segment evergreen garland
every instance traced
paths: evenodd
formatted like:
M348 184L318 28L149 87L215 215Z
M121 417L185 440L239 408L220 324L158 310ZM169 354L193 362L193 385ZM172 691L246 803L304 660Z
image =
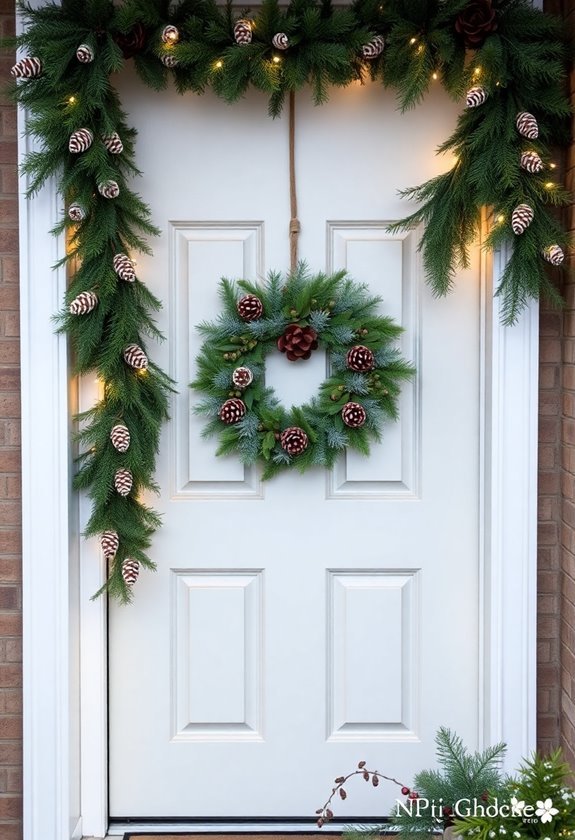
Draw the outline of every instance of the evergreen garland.
M427 277L437 295L448 292L458 266L467 264L467 253L486 207L492 223L486 244L490 249L512 242L514 247L499 288L505 322L512 323L528 299L543 293L558 301L543 258L558 266L568 237L552 211L569 197L549 173L552 145L566 141L569 104L564 91L566 50L559 22L533 8L527 0L482 0L488 11L481 33L469 33L466 12L477 0L355 0L346 8L333 9L330 0L292 0L284 7L276 0L264 0L255 15L246 10L238 17L230 4L221 8L212 0L122 0L64 0L35 9L23 1L19 7L26 25L23 34L9 43L27 54L14 68L13 98L28 111L28 130L41 144L24 162L31 197L54 175L68 212L53 233L67 233L70 247L63 262L70 268L71 283L60 327L70 334L79 373L96 370L103 383L103 399L86 417L80 440L88 446L75 484L91 493L95 506L87 532L117 531L120 546L112 559L108 589L122 600L130 600L130 585L122 574L126 558L151 566L146 550L158 520L139 500L140 491L153 486L154 456L172 382L157 366L145 364L145 336L160 337L152 317L160 302L138 281L125 282L114 268L114 258L148 250L148 238L156 233L148 207L129 186L137 171L134 150L135 131L129 126L110 78L131 58L144 84L161 90L172 77L178 90L201 93L210 88L225 101L236 101L251 86L268 93L270 114L280 113L286 94L309 84L316 104L326 101L329 86L370 78L397 89L401 109L416 106L436 76L456 100L468 90L468 104L452 136L439 149L456 153L458 162L450 171L404 193L421 204L412 215L393 226L398 230L425 221L422 249ZM110 445L110 426L120 421L130 430L132 444L125 453ZM517 114L534 114L539 135L529 140L517 130ZM130 470L134 482L127 497L114 491L118 469ZM541 171L529 171L519 165L524 152L536 152L542 163ZM533 220L522 211L522 233L512 233L513 213L526 206Z
M397 401L401 382L411 377L414 371L392 344L402 331L391 319L375 314L379 298L370 296L366 288L354 282L343 273L310 275L301 263L297 270L284 279L280 273L271 273L266 283L257 286L243 280L236 284L224 279L220 288L223 310L215 322L200 324L199 329L205 339L197 363L198 377L191 385L206 398L195 410L209 419L203 436L219 438L218 455L236 452L244 464L263 463L263 478L267 479L292 465L302 473L313 466L332 467L340 453L348 447L369 455L369 441L381 439L381 427L385 418L397 418ZM315 345L327 348L330 374L320 387L318 395L305 404L287 409L279 403L272 389L265 386L265 359L288 329L296 325L311 332ZM349 353L358 347L369 351L374 360L363 370L349 369ZM242 293L261 303L261 314L247 322L240 317ZM243 405L244 414L222 421L222 409L227 402ZM302 452L292 452L282 433L297 429L296 442L301 440ZM239 364L239 371L249 371L248 385L236 387L233 378ZM346 423L346 409L353 407Z

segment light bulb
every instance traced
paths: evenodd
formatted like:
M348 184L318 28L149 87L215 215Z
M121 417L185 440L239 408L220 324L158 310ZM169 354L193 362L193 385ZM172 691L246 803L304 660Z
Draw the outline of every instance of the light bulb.
M277 55L272 57L274 58L272 59L274 64L278 64L281 62L281 58Z
M433 80L437 80L438 76L437 72L433 72L432 77Z
M219 60L215 63L215 67L218 69L221 69L223 66L223 61Z
M557 164L553 162L550 162L549 165L549 169L553 170L556 169Z
M417 39L414 37L412 37L409 42L412 46L413 45L416 43L417 43Z
M72 95L68 98L68 104L73 105L77 102L76 96Z

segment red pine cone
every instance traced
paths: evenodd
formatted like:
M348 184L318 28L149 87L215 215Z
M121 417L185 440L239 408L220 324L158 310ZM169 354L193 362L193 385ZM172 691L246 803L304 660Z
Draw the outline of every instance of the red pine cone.
M342 407L341 416L343 421L349 428L359 428L363 426L367 419L367 414L364 407L360 404L355 402L348 402Z
M230 398L224 402L220 408L218 415L220 420L224 423L228 425L234 424L243 418L246 412L246 407L243 401L238 398Z
M286 353L288 360L293 361L300 359L306 360L310 358L312 350L318 349L317 333L310 327L301 327L297 324L290 324L285 330L282 336L278 339L277 344L278 350Z
M291 456L295 456L301 454L308 446L308 437L304 430L299 427L295 426L293 427L289 427L282 432L280 438L280 443L283 449Z
M237 303L237 310L240 317L245 321L253 321L259 319L263 313L263 305L260 299L256 295L250 294L246 294L239 299Z
M358 372L364 372L372 370L375 365L375 360L373 352L368 348L363 345L356 345L349 350L346 357L347 367L352 370Z
M483 44L488 35L496 31L498 27L496 11L493 7L492 0L471 0L458 16L455 23L455 31L463 36L465 46L469 49L477 49Z
M117 33L113 36L115 41L120 48L125 59L128 59L142 52L145 46L147 33L144 27L141 23L136 23L128 33Z
M114 557L119 547L119 537L117 532L112 530L103 532L100 538L100 542L105 558Z

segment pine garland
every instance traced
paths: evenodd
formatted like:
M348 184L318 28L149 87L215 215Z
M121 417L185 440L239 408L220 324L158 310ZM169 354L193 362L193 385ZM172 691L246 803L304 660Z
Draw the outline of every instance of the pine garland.
M148 238L156 233L148 207L129 185L137 170L134 147L135 133L128 123L110 79L131 58L144 84L162 90L172 78L179 92L212 90L228 103L240 99L251 86L268 93L270 115L279 114L287 94L309 84L316 104L326 101L329 87L372 78L397 89L401 109L416 106L436 77L456 100L468 92L468 104L454 132L439 149L458 156L452 170L404 193L421 204L412 215L391 227L395 230L426 222L421 248L428 281L438 295L448 292L458 267L467 265L469 246L478 230L485 208L491 221L486 247L514 246L498 291L502 296L504 321L513 323L527 300L543 293L558 302L559 296L545 268L561 264L568 238L552 209L568 202L568 193L552 178L552 147L567 140L570 109L564 90L567 54L559 21L533 8L528 0L485 0L489 16L483 32L470 38L464 17L470 0L357 0L347 7L333 9L330 0L292 0L284 7L276 0L265 0L257 12L236 14L230 4L221 8L212 0L122 0L65 0L36 8L20 3L26 29L19 39L4 41L28 54L14 68L13 98L29 112L28 130L41 145L24 163L31 198L54 175L68 213L53 233L69 235L69 252L64 260L72 279L60 327L70 334L79 373L95 370L104 384L104 395L79 438L91 448L82 457L77 484L91 493L95 506L87 533L113 529L120 534L119 549L111 563L108 589L122 600L130 599L130 588L121 573L126 557L151 566L146 552L157 516L138 501L140 491L153 486L154 457L172 383L154 364L138 368L146 358L145 336L160 337L152 317L161 304L139 281L125 281L114 269L114 258L148 250ZM129 451L122 453L110 447L108 424L123 421L133 437ZM115 496L112 477L123 467L133 473L133 489L126 498ZM535 117L539 136L528 139L517 130L517 115L524 112ZM520 166L523 152L536 152L544 168L532 172Z
M284 279L280 273L270 273L266 284L256 286L246 281L235 284L224 278L220 288L223 310L215 322L201 324L199 328L205 340L197 361L198 377L191 385L205 397L196 410L208 418L203 436L219 438L218 455L234 453L247 465L262 461L264 480L291 466L302 472L317 466L331 468L346 446L368 455L370 440L380 440L383 420L397 417L397 403L401 382L410 378L415 372L393 345L401 330L391 319L375 314L379 298L370 296L366 288L354 282L343 273L311 275L301 263L297 270ZM318 394L307 403L287 409L278 402L273 389L265 386L265 359L270 351L276 351L282 336L293 327L309 330L314 347L326 347L331 375L321 384ZM260 303L261 315L244 321L238 311L245 296ZM350 369L349 357L359 348L374 359L361 370ZM228 420L222 413L228 403L241 404L239 413ZM245 386L234 384L234 371L248 372ZM296 364L306 364L304 357L292 361ZM286 430L296 430L295 435L285 437Z

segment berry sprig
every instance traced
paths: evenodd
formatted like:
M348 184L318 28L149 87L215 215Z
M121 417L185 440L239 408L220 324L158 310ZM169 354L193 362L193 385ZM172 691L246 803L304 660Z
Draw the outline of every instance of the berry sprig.
M376 770L367 770L365 761L360 761L357 769L344 776L337 777L334 781L334 786L329 797L322 807L316 810L318 828L322 828L325 823L330 821L334 816L331 806L333 799L339 795L341 800L347 799L347 792L344 786L353 776L360 776L367 782L371 781L372 787L378 787L380 780L389 781L401 788L402 795L407 796L415 801L418 797L418 793L413 791L401 782L394 778L383 774Z

